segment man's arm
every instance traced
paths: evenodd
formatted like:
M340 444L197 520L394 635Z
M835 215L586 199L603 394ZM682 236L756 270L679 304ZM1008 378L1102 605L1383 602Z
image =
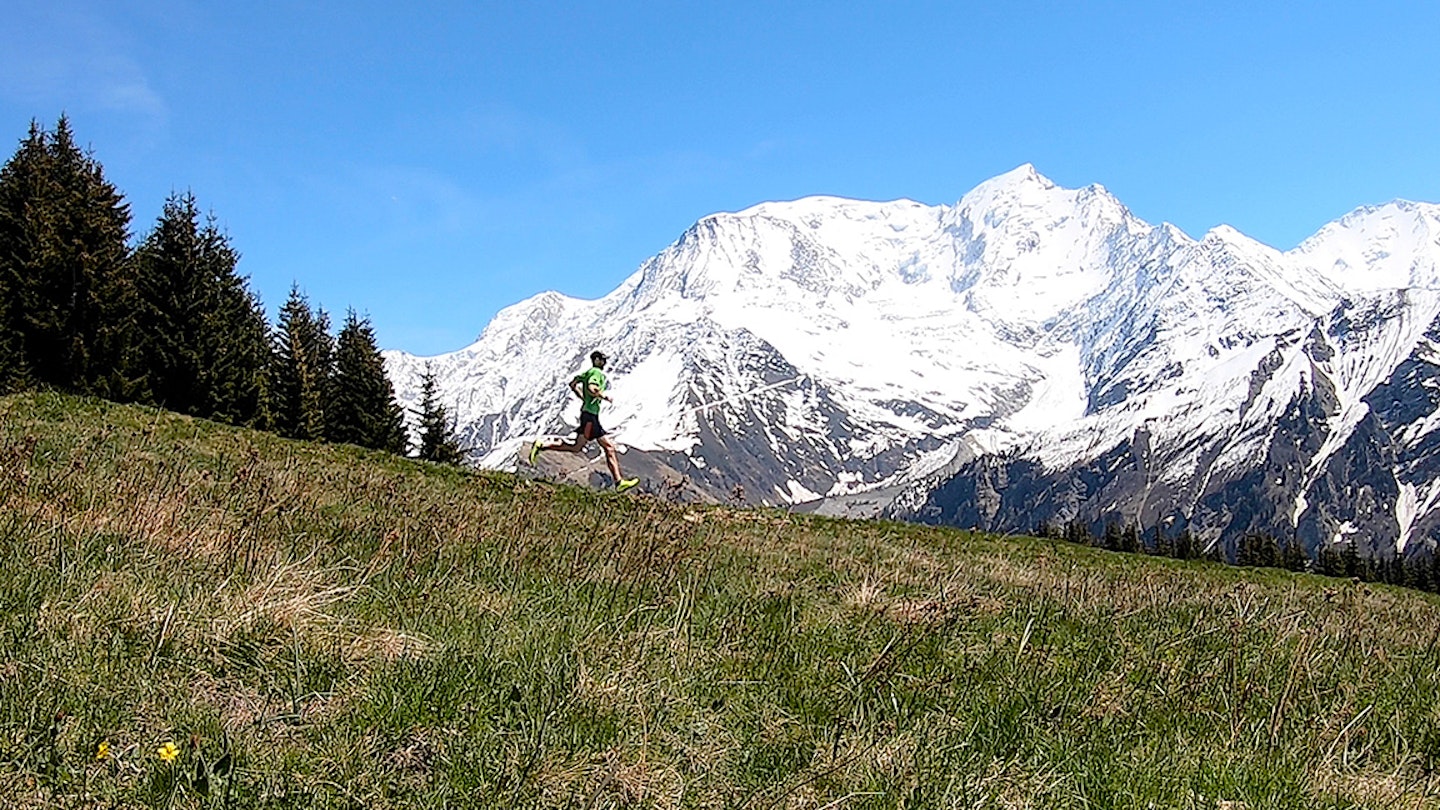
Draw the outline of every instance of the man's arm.
M584 399L581 387L583 385L585 391L589 392L590 396L610 402L614 400L609 396L600 388L598 384L582 375L575 378L571 382L571 389L579 398Z

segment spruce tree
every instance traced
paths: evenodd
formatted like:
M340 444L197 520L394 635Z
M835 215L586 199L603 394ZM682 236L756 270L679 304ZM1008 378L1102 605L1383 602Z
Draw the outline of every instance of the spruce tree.
M276 430L286 437L311 440L324 439L326 431L325 405L328 399L333 353L333 341L329 333L329 319L322 309L312 308L297 286L292 286L289 297L280 310L273 342L271 384L272 412Z
M1176 555L1174 542L1164 530L1162 525L1158 524L1154 527L1153 544L1153 553L1158 556L1169 557L1175 557Z
M1423 556L1414 555L1404 558L1406 568L1406 581L1409 587L1419 590L1431 590L1429 579L1429 563Z
M1287 570L1301 572L1307 570L1309 561L1304 549L1298 537L1292 536L1282 547L1282 564Z
M1123 542L1122 537L1122 530L1120 524L1111 520L1105 525L1100 547L1108 550L1115 551L1121 550Z
M219 342L215 346L208 392L210 412L216 419L260 429L272 429L274 422L272 410L271 383L272 361L269 331L261 301L248 287L247 278L236 275L221 278L217 307L213 314L211 336Z
M1188 527L1181 530L1181 532L1177 538L1175 544L1174 556L1179 559L1186 560L1198 558L1200 551L1198 545Z
M1142 549L1142 544L1138 524L1134 523L1127 523L1121 531L1120 544L1119 550L1130 553L1139 553Z
M1346 576L1346 565L1341 553L1330 544L1326 543L1321 545L1317 552L1315 571L1320 574L1327 576L1336 577Z
M269 355L267 328L258 299L249 291L246 280L237 274L238 254L210 215L202 226L194 195L188 193L171 196L165 203L164 212L135 253L134 263L141 313L139 328L148 395L155 403L174 410L238 424L262 427L267 425L266 378Z
M1365 567L1360 557L1356 540L1351 536L1341 555L1344 576L1357 578L1361 576Z
M45 132L35 121L14 156L0 170L0 274L7 297L5 338L19 350L7 373L14 375L16 365L37 383L124 399L135 396L133 313L136 296L127 271L129 210L118 190L105 179L102 165L76 145L67 119L61 116L53 132Z
M0 292L0 315L5 321L0 337L8 345L3 368L8 387L18 387L35 381L30 372L30 334L35 328L35 310L41 302L36 283L37 267L55 247L44 238L42 225L58 194L53 188L49 134L32 120L28 135L0 171Z
M228 236L220 230L212 213L199 231L200 262L211 305L202 326L202 358L205 382L203 407L207 416L234 424L265 429L271 427L270 396L271 353L268 326L260 299L249 287L248 278L238 273L239 254L233 247Z
M133 259L140 304L140 341L148 398L152 403L182 413L204 415L205 331L208 315L213 306L213 289L205 275L204 254L194 196L187 194L170 196L152 231L141 242Z
M0 271L0 396L23 387L25 377L23 359L20 350L19 333L15 331L11 318L10 311L12 296L5 275Z
M436 377L433 367L428 364L421 377L421 401L418 415L419 431L418 459L447 464L459 464L464 458L453 432L453 425L445 408L439 401Z
M336 342L334 372L326 414L326 437L331 441L390 451L399 454L404 453L406 442L402 412L395 399L370 323L350 310Z
M1243 566L1268 567L1282 567L1282 554L1279 544L1273 536L1259 533L1246 533L1237 544L1236 557L1236 564Z

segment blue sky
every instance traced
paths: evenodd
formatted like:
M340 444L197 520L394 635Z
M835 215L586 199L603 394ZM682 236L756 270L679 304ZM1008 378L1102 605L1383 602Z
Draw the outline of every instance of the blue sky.
M137 235L150 228L169 192L190 189L229 232L253 285L273 313L295 281L338 319L349 306L371 317L382 345L430 355L469 344L497 310L548 288L586 298L603 295L703 215L817 194L951 204L977 183L1028 161L1061 185L1103 184L1149 222L1171 221L1195 236L1222 222L1283 250L1354 207L1400 198L1440 202L1440 2L1100 2L604 2L90 2L11 0L0 20L0 130L18 144L33 117L50 126L63 110L131 204Z

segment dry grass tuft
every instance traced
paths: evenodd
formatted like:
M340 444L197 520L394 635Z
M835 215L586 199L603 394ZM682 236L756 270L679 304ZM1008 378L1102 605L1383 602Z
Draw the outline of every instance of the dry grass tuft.
M684 788L684 781L673 766L665 762L654 762L649 759L647 750L643 745L630 762L620 761L618 752L613 754L616 758L616 764L610 771L609 777L615 800L623 806L647 805L662 809L679 807Z
M437 652L439 646L433 640L388 628L374 628L352 640L346 650L346 658L353 662L376 660L391 662L399 660L415 660L427 657Z
M346 576L355 573L346 569L320 570L305 562L275 566L266 577L237 590L222 587L216 595L218 603L216 629L224 636L239 628L249 628L261 623L298 634L337 627L343 621L325 609L355 593L361 585L345 581Z
M885 589L884 584L878 580L866 579L850 591L843 600L849 606L863 610L877 609L881 607Z
M1362 807L1386 808L1386 810L1431 810L1440 805L1436 798L1440 793L1440 774L1423 775L1412 772L1382 772L1346 769L1333 760L1326 760L1313 771L1311 793L1319 800L1330 801L1339 796Z
M686 782L677 769L667 762L653 760L644 741L632 746L617 746L587 758L564 758L557 755L547 755L538 765L535 779L548 806L575 806L576 798L583 799L580 807L651 807L666 810L681 807L685 794Z

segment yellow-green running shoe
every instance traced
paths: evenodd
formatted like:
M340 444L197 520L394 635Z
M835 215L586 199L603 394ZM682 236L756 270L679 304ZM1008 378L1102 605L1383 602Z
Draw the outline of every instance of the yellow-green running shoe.
M638 478L630 478L628 479L623 479L616 484L616 492L623 492L637 485L639 482Z

